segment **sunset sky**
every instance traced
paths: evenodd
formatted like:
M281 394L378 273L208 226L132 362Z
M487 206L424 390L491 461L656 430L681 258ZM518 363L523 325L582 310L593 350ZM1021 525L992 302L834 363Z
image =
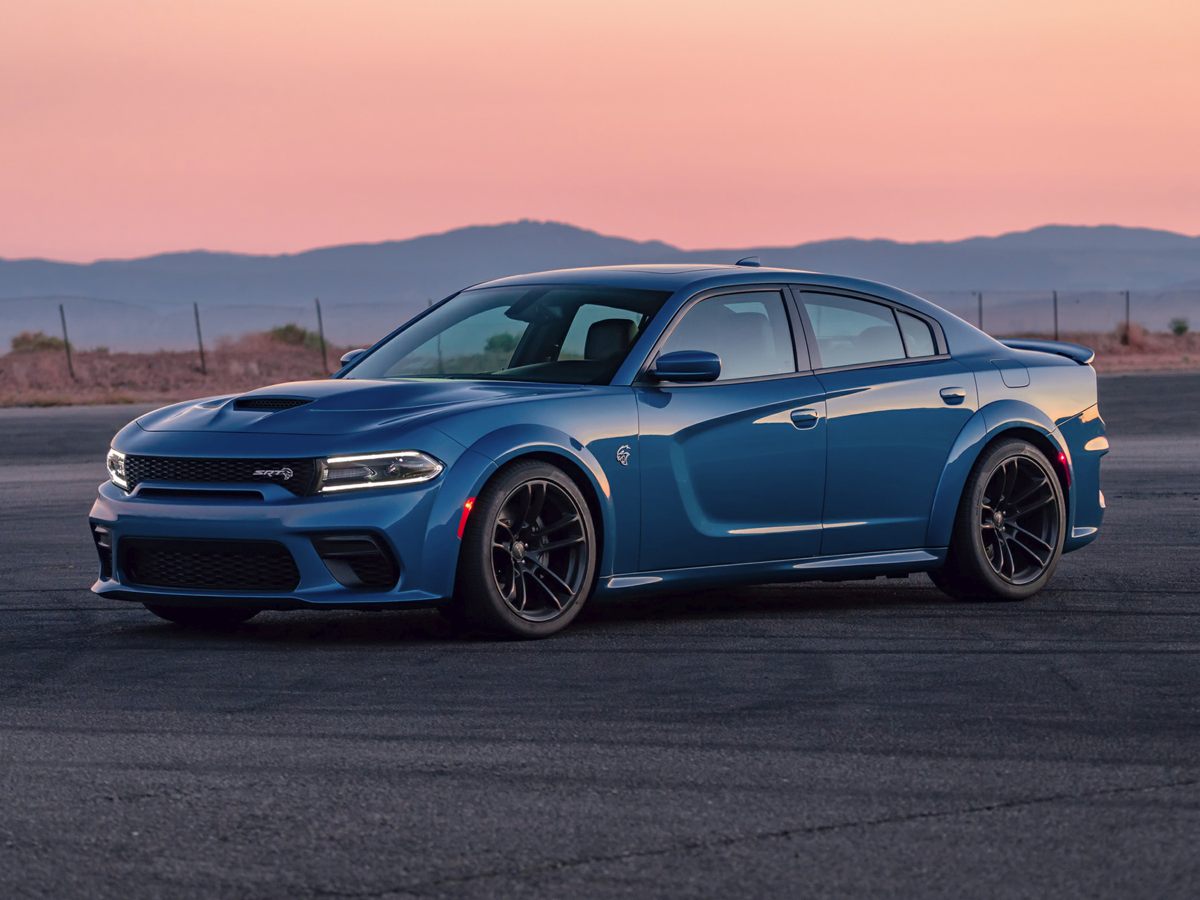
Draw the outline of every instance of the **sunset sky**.
M732 246L846 236L937 239L996 233L1050 222L1129 224L1200 233L1200 4L1192 0L890 0L686 2L534 0L487 2L172 0L0 0L0 257L42 256L81 260L193 248L284 253L334 243L383 240L521 218L553 219L628 237L661 239L687 247Z

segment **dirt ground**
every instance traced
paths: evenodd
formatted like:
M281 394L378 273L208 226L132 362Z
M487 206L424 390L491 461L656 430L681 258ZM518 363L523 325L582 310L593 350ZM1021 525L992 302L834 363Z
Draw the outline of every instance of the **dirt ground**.
M207 374L201 372L199 353L195 351L162 351L147 353L82 351L71 354L76 378L69 375L65 354L61 349L10 353L0 357L0 406L54 406L58 405L167 402L239 392L269 384L322 377L337 369L339 356L351 348L327 347L328 367L323 367L320 351L307 346L281 343L263 335L250 335L233 342L227 342L206 353Z
M1169 333L1147 332L1136 324L1131 327L1128 341L1124 341L1123 328L1110 333L1068 333L1061 336L1062 340L1078 343L1093 348L1096 352L1095 369L1104 374L1151 372L1200 371L1200 331L1177 336ZM1051 335L1032 335L1041 338L1053 338Z

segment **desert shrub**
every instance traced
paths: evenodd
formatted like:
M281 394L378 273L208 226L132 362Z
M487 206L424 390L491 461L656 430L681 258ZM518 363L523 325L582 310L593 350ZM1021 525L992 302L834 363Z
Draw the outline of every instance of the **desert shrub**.
M511 354L516 348L518 341L516 336L507 332L502 332L493 335L488 338L484 348L485 352L501 354L506 353Z
M1189 330L1190 324L1188 319L1180 317L1172 319L1169 324L1169 329L1175 336L1180 337L1184 336Z
M268 333L271 339L277 342L295 346L303 346L310 349L317 350L320 346L320 338L318 333L292 323L272 328Z
M1148 346L1148 336L1146 330L1137 323L1130 323L1128 330L1123 322L1117 327L1116 331L1120 344L1144 351Z
M51 350L62 351L65 347L64 341L60 338L37 331L26 331L18 334L11 339L11 352L33 352Z

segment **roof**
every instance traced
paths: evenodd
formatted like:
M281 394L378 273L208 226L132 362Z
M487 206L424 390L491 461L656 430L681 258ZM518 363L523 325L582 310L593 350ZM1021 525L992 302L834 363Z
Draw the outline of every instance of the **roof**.
M691 264L641 264L561 269L504 277L472 286L566 285L576 284L663 291L689 295L704 290L738 285L791 283L851 291L894 301L939 319L952 345L963 351L992 351L1000 346L997 342L951 313L923 298L893 286L850 276L781 268L695 263Z
M765 273L776 273L773 280L780 280L780 273L786 273L789 278L795 276L799 270L740 266L729 264L693 264L640 264L586 267L552 270L504 277L479 284L474 287L532 284L592 284L666 291L675 291L725 276L762 281L773 279L761 277Z
M692 292L710 288L758 283L803 283L868 293L907 304L914 303L920 308L931 306L928 302L896 287L850 276L821 273L805 270L726 264L635 264L561 269L503 277L478 284L472 287L565 284L593 285L675 292L686 290Z

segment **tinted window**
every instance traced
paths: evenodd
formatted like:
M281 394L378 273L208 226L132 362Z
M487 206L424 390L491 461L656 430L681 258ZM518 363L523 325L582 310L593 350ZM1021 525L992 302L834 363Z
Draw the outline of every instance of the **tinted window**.
M854 298L804 292L801 297L815 335L820 365L827 368L861 364L905 358L905 351L895 317L890 307Z
M625 320L632 323L629 329L631 334L639 332L644 323L646 317L638 312L606 305L588 303L579 307L574 316L564 339L558 356L559 360L570 360L585 359L590 334L594 348L598 331L605 326L594 327L597 323L615 320Z
M794 352L789 324L781 295L777 292L747 292L704 299L688 310L660 350L660 354L683 350L701 350L715 353L721 358L721 381L790 373L796 371Z
M344 378L423 378L500 379L581 384L609 382L643 328L669 295L663 292L587 286L538 285L467 289L407 327L352 367Z
M910 314L896 310L896 314L903 337L906 350L909 357L919 357L936 355L936 346L931 329L926 322Z

